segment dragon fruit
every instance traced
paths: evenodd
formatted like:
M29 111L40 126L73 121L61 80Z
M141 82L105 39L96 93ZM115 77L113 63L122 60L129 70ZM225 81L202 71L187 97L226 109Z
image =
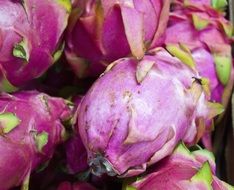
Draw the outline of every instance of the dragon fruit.
M88 152L88 160L94 174L99 175L106 173L110 175L117 175L122 177L136 175L145 171L146 167L158 161L171 153L179 141L182 139L188 144L194 144L202 135L205 128L206 120L210 119L215 115L224 110L220 104L213 103L209 103L206 99L209 90L207 86L206 81L201 78L195 70L189 67L163 49L159 48L144 56L140 62L133 58L122 58L111 64L95 83L84 97L79 107L78 114L78 128L83 142Z
M233 190L233 187L218 179L215 175L215 164L214 157L212 153L204 149L200 149L190 152L181 142L177 147L171 155L163 160L154 168L153 172L143 177L139 180L132 184L122 189L141 190L147 190L152 189L157 190L163 189L167 190L171 189L176 190L185 190L189 189L200 190L211 190L209 189L218 190Z
M14 92L18 90L18 88L14 86L10 83L9 82L5 77L2 71L1 70L0 68L0 92L7 92L9 93Z
M80 135L74 135L66 144L66 156L67 166L69 173L74 174L88 169L87 158L87 154L84 146L79 136Z
M0 16L1 14L0 23L0 69L8 81L15 86L19 86L34 78L41 76L60 56L63 48L62 37L64 31L66 27L69 14L71 7L69 0L25 0L21 1L1 0L0 3Z
M72 137L65 143L66 159L68 173L73 174L84 171L88 169L87 158L87 153L85 148L81 140L81 138L78 132L77 131L73 131L72 133ZM75 96L72 98L75 106L74 108L73 119L73 126L76 125L77 112L77 108L81 102L82 96Z
M165 34L165 44L170 53L180 58L184 56L190 57L190 64L196 68L201 76L209 79L211 91L211 100L218 102L222 102L226 107L230 96L233 84L233 68L231 51L232 35L233 28L230 22L226 20L221 12L217 11L210 6L199 6L195 3L188 1L182 3L176 2L170 17L168 27ZM196 1L201 3L203 1ZM183 48L180 47L182 43Z
M17 186L23 183L26 189L31 171L47 161L51 158L56 145L64 140L65 130L61 122L71 118L71 110L66 101L60 98L52 98L45 94L34 91L22 91L12 95L4 93L0 94L0 106L1 110L0 115L0 151L1 155L0 160L0 190L6 190L12 187Z
M96 188L89 184L90 183L82 182L78 182L74 184L69 183L71 182L64 181L66 182L62 182L57 189L58 190L96 190Z
M160 37L165 30L169 15L170 0L145 0L144 2L140 0L103 0L99 1L93 0L80 1L82 2L73 1L73 5L77 5L72 14L68 30L66 41L66 55L69 62L78 76L84 76L88 75L97 76L103 72L106 66L111 62L130 54L139 59L143 57L146 50L155 47Z
M191 5L202 8L206 9L208 7L206 6L211 6L215 9L219 11L221 11L225 10L226 7L228 3L227 4L227 0L176 0L173 2L182 3L186 5Z
M207 78L210 88L211 95L210 97L212 101L219 102L223 104L225 108L229 101L233 86L234 78L233 64L231 51L232 33L233 28L230 22L225 19L222 12L218 11L201 1L194 2L190 1L184 3L178 2L174 4L174 8L169 20L169 25L166 31L164 43L169 52L180 59L184 59L184 57L189 57L187 64L196 68L201 76ZM211 134L213 127L207 129L206 133L202 139L205 146L210 150L212 149ZM203 6L199 4L204 3Z

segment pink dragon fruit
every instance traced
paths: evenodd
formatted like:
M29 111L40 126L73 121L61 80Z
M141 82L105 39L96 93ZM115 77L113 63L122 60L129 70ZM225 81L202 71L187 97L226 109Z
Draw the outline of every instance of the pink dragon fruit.
M24 92L19 92L12 95L3 93L0 96L0 106L1 110L0 115L0 151L1 155L0 160L0 189L5 190L23 183L26 189L31 171L51 158L56 145L64 140L63 137L65 131L62 122L71 117L71 110L65 101L60 98L52 98L45 94L34 91L26 91Z
M62 35L66 27L69 14L71 7L69 0L24 0L20 1L0 0L0 16L1 14L0 23L0 68L9 82L16 86L21 85L30 80L41 76L58 58L61 54L63 46L61 42L62 40Z
M220 104L208 103L206 99L208 92L206 81L201 78L196 71L184 64L178 59L171 56L168 52L160 48L155 50L149 55L145 55L140 62L133 58L123 58L118 60L108 67L107 69L94 84L83 99L78 110L78 127L83 142L88 152L88 160L94 174L99 175L106 172L110 175L129 176L136 175L145 171L146 167L158 161L171 153L179 141L182 139L188 144L194 144L201 136L205 128L205 121L224 110Z
M9 93L14 92L18 90L18 88L14 86L10 83L9 82L5 77L2 71L1 70L0 68L0 92L7 92Z
M66 156L67 166L69 173L74 174L88 169L87 158L87 154L84 146L79 136L80 135L74 135L66 144Z
M205 6L211 6L212 4L212 0L175 0L172 2L175 2L183 4L189 4L202 7ZM215 2L214 3L215 5Z
M82 2L73 1L73 5L78 4L71 17L66 40L66 56L78 76L91 75L97 76L103 72L106 65L119 58L124 57L130 54L140 60L144 55L145 50L155 47L159 38L165 30L169 15L170 0L145 0L144 2L140 0L102 0L100 1L92 0L80 1ZM88 67L90 71L86 71Z
M154 168L153 172L149 174L132 184L123 188L125 190L129 189L134 190L148 190L150 189L159 190L163 189L168 190L172 189L175 190L186 190L190 189L195 190L233 190L233 187L218 179L215 175L215 164L214 157L212 153L206 150L199 149L191 152L181 143L177 147L171 155L163 160Z
M87 157L87 153L85 148L78 133L76 133L73 129L74 124L76 123L77 107L79 106L82 96L77 95L77 96L72 97L73 106L72 113L72 117L70 121L69 119L69 123L72 127L70 130L70 135L67 130L66 137L66 142L61 145L60 149L58 149L55 153L55 157L53 157L56 161L52 160L52 165L49 165L49 170L44 173L40 174L35 178L37 179L33 179L33 183L35 186L35 181L37 181L42 178L42 176L47 180L43 180L48 182L53 181L57 178L57 176L61 177L62 175L61 173L57 172L54 171L54 167L59 166L57 165L62 165L63 171L63 173L65 168L66 174L74 174L86 171L88 170ZM39 186L37 183L34 188ZM41 186L41 188L45 188L47 187ZM41 182L40 185L44 185Z
M73 131L72 137L65 143L66 159L68 173L73 174L84 171L88 169L87 158L87 153L85 148L81 140L81 138L78 132L77 131ZM76 125L77 112L77 108L81 102L82 96L75 96L72 98L75 106L74 105L73 122L73 128L75 124Z
M71 182L64 181L66 182L62 182L57 189L58 190L96 190L96 188L89 184L90 183L82 182L78 182L74 184L69 183Z
M175 9L171 14L168 27L165 34L165 44L170 53L179 58L186 56L196 64L191 64L198 70L200 75L209 79L211 91L211 100L218 102L222 102L225 106L227 105L232 88L234 79L233 74L233 68L231 51L232 35L233 28L230 22L229 22L224 18L223 14L217 11L210 6L200 6L195 3L188 1L183 3L175 2ZM201 3L203 1L196 1Z
M206 9L208 5L209 6L212 6L213 8L219 10L217 11L221 11L225 10L226 7L228 3L227 4L227 0L176 0L173 2L182 3L186 5L190 4L188 5L199 6L201 8L202 8Z
M222 12L216 10L202 1L192 2L194 1L184 1L183 3L179 2L175 3L173 12L171 14L168 27L165 34L165 44L170 53L180 59L184 57L189 57L187 64L197 69L202 77L206 77L208 79L211 93L211 100L213 101L222 103L226 107L229 101L233 86L234 78L233 64L231 52L232 34L233 26L224 17ZM203 140L204 145L211 151L212 147L210 132L213 130L212 126L211 128L207 128L206 135L204 135ZM202 7L200 3L204 3Z

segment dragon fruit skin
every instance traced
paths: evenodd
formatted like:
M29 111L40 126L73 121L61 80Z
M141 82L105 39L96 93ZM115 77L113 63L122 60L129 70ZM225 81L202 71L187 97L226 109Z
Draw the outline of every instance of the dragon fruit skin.
M225 10L228 4L227 0L220 0L222 1L216 0L175 0L174 2L181 4L190 5L197 7L200 7L202 9L206 9L212 7L212 9L215 9L221 13L222 11L225 15Z
M74 184L71 184L70 182L64 181L66 182L62 182L57 189L58 190L96 190L96 188L95 188L91 185L89 183L83 182L78 182Z
M198 6L202 7L203 6L211 6L212 4L212 0L190 0L186 2L184 1L186 0L176 0L173 2L182 3L180 4L185 3L187 3Z
M12 95L3 93L0 96L0 106L1 110L0 114L1 134L0 138L1 146L0 150L1 154L0 163L1 167L0 176L0 190L6 190L10 188L21 184L29 175L31 171L51 158L56 145L64 140L63 138L64 134L64 128L61 122L70 118L71 116L71 111L64 100L60 98L52 98L45 94L34 91L23 92L19 92ZM9 169L9 163L10 161L11 168Z
M87 170L89 166L88 167L87 158L87 153L85 148L81 140L81 139L80 135L77 130L74 130L70 139L65 143L66 161L68 172L68 173L73 174L81 172ZM74 105L73 114L73 129L77 122L77 109L82 99L82 96L74 96L72 99L73 102L75 106Z
M201 149L190 152L183 144L179 144L172 154L168 157L163 160L155 167L153 172L141 178L141 179L130 185L131 189L138 190L142 190L155 189L153 190L161 189L170 190L168 189L183 190L191 189L198 190L207 190L211 189L218 190L224 190L233 189L233 187L218 179L215 175L215 164L214 157L212 153L204 149L204 150Z
M170 0L148 0L143 2L138 0L131 1L102 0L98 2L94 0L87 0L85 4L81 1L71 17L66 40L66 55L69 62L77 75L81 77L88 75L99 76L104 70L107 65L113 61L131 54L138 59L142 58L146 49L155 47L159 38L165 30L169 14ZM76 4L75 0L72 5Z
M23 144L18 144L10 142L4 138L2 136L0 139L0 145L1 143L0 150L1 155L0 160L1 165L0 168L0 189L3 190L7 190L11 187L20 185L28 173L30 169L28 162L32 159L32 153L28 146Z
M106 172L110 175L129 176L136 175L145 171L146 167L156 162L171 153L179 140L183 139L187 144L192 144L203 134L199 130L206 126L196 127L196 123L205 123L204 119L208 119L209 109L207 105L206 96L201 87L194 78L199 78L198 74L164 50L159 50L153 55L147 55L139 62L132 58L124 58L114 62L98 80L94 84L83 99L78 110L78 127L83 142L88 152L88 160L94 174L99 175Z
M6 77L13 85L17 86L25 84L26 82L42 75L53 63L58 58L62 51L60 45L62 41L62 36L67 24L69 13L71 8L70 1L66 0L43 0L39 1L35 0L14 1L6 0L8 1L0 0L0 15L2 15L0 21L0 61L1 69Z
M210 83L211 96L211 100L218 102L222 102L225 107L229 98L231 90L233 84L233 68L231 50L231 45L232 41L231 37L232 33L232 25L225 19L221 13L209 6L201 7L189 1L189 4L177 4L176 9L172 13L169 20L169 25L165 34L165 40L164 42L166 46L174 44L172 45L184 44L189 50L193 58L200 75L209 79ZM223 71L219 69L223 67ZM230 90L225 90L226 88Z
M164 43L167 49L173 47L177 46L177 51L181 50L194 60L194 65L202 77L206 77L209 81L210 91L210 97L212 101L222 103L225 108L228 105L230 98L234 82L234 73L232 56L231 52L232 34L232 30L233 28L230 22L225 19L223 13L207 5L203 6L190 2L184 3L175 3L173 12L171 14L169 20L169 25L165 33L164 39ZM207 149L212 150L211 133L213 127L207 128L206 133L202 139L203 143ZM187 48L183 50L179 48L180 44L181 44ZM175 55L175 50L170 52Z
M88 169L87 158L87 153L85 148L79 136L80 135L74 135L66 144L66 156L67 166L69 173L74 174Z

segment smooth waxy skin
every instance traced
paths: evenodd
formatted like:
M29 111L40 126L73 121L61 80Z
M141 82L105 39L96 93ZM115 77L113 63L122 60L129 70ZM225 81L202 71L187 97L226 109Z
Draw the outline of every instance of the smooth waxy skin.
M22 85L29 81L42 75L53 63L59 56L59 48L62 39L62 35L67 25L68 16L70 11L70 2L66 0L48 0L39 0L41 1L33 0L14 1L6 0L0 0L0 16L1 14L0 23L0 61L1 69L5 76L13 85L17 86ZM57 49L58 53L56 53Z
M191 55L195 63L195 66L201 76L208 78L210 83L211 99L212 101L221 102L226 105L230 95L230 89L233 85L233 68L231 51L232 35L232 24L226 20L222 13L211 7L211 3L205 3L205 1L189 1L186 3L174 3L174 9L170 17L168 27L165 33L165 39L164 43L167 47L171 45L177 45L182 44L187 47L188 51L187 53Z
M88 152L88 156L89 162L95 174L99 175L106 172L110 175L130 176L139 174L145 170L147 166L152 164L170 154L180 139L182 139L187 143L193 144L200 135L197 136L199 130L194 122L202 118L208 118L209 112L205 96L201 85L196 82L194 78L199 78L198 74L164 50L160 50L152 55L147 55L139 62L132 58L127 58L121 59L113 63L113 67L108 69L94 84L83 99L78 110L78 125L79 131L84 144Z
M200 1L177 2L173 5L173 9L169 20L169 24L166 30L164 38L164 44L167 48L169 50L171 46L176 47L186 54L187 58L189 55L194 62L194 66L198 71L201 76L207 78L209 84L211 101L222 103L224 107L227 107L231 94L234 82L234 78L233 61L231 52L232 36L233 27L230 22L225 19L224 13L220 11L223 7L221 5L213 7L210 4L214 5L215 1L210 2ZM203 144L210 150L212 150L211 133L214 127L207 128L207 133L203 138ZM180 47L181 43L185 47L184 49ZM173 54L175 52L169 51Z
M74 5L77 4L77 8L73 11L68 30L66 41L66 52L67 58L76 73L79 77L90 75L98 76L103 72L106 66L117 59L130 55L140 59L144 56L144 52L148 49L155 48L159 38L165 30L169 15L170 0L147 0L143 2L139 0L119 0L103 0L99 1L93 0L86 0L88 1L73 2Z
M0 166L0 189L3 190L7 190L11 187L15 186L20 185L29 171L30 169L29 160L33 159L32 158L32 153L30 149L27 145L23 144L17 144L6 139L4 137L0 137L0 155L1 153L0 161L1 165Z
M71 118L71 111L64 100L59 98L52 98L45 94L34 91L20 92L11 95L3 93L0 96L0 127L1 131L0 138L0 150L1 154L0 161L0 190L6 190L10 188L21 184L25 179L27 175L38 166L51 158L57 144L63 141L64 129L61 121ZM14 118L18 122L9 122ZM11 123L10 129L9 127L9 123Z
M209 151L200 149L190 152L183 144L179 144L172 154L167 158L158 163L158 164L151 173L143 177L139 180L132 184L128 186L129 189L136 190L146 190L151 189L158 190L163 189L167 190L171 189L180 190L185 190L189 189L196 190L232 190L233 187L218 179L215 175L215 162L213 154ZM125 186L124 190L128 190Z

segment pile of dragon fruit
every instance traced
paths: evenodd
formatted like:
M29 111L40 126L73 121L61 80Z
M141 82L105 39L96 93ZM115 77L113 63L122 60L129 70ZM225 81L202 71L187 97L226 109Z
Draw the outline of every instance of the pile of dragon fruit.
M227 0L70 0L0 0L0 178L0 190L178 190L232 190L234 187L223 181L217 170L213 148L213 140L212 136L217 124L221 122L230 101L234 79L233 61L232 57L233 27L228 19Z

